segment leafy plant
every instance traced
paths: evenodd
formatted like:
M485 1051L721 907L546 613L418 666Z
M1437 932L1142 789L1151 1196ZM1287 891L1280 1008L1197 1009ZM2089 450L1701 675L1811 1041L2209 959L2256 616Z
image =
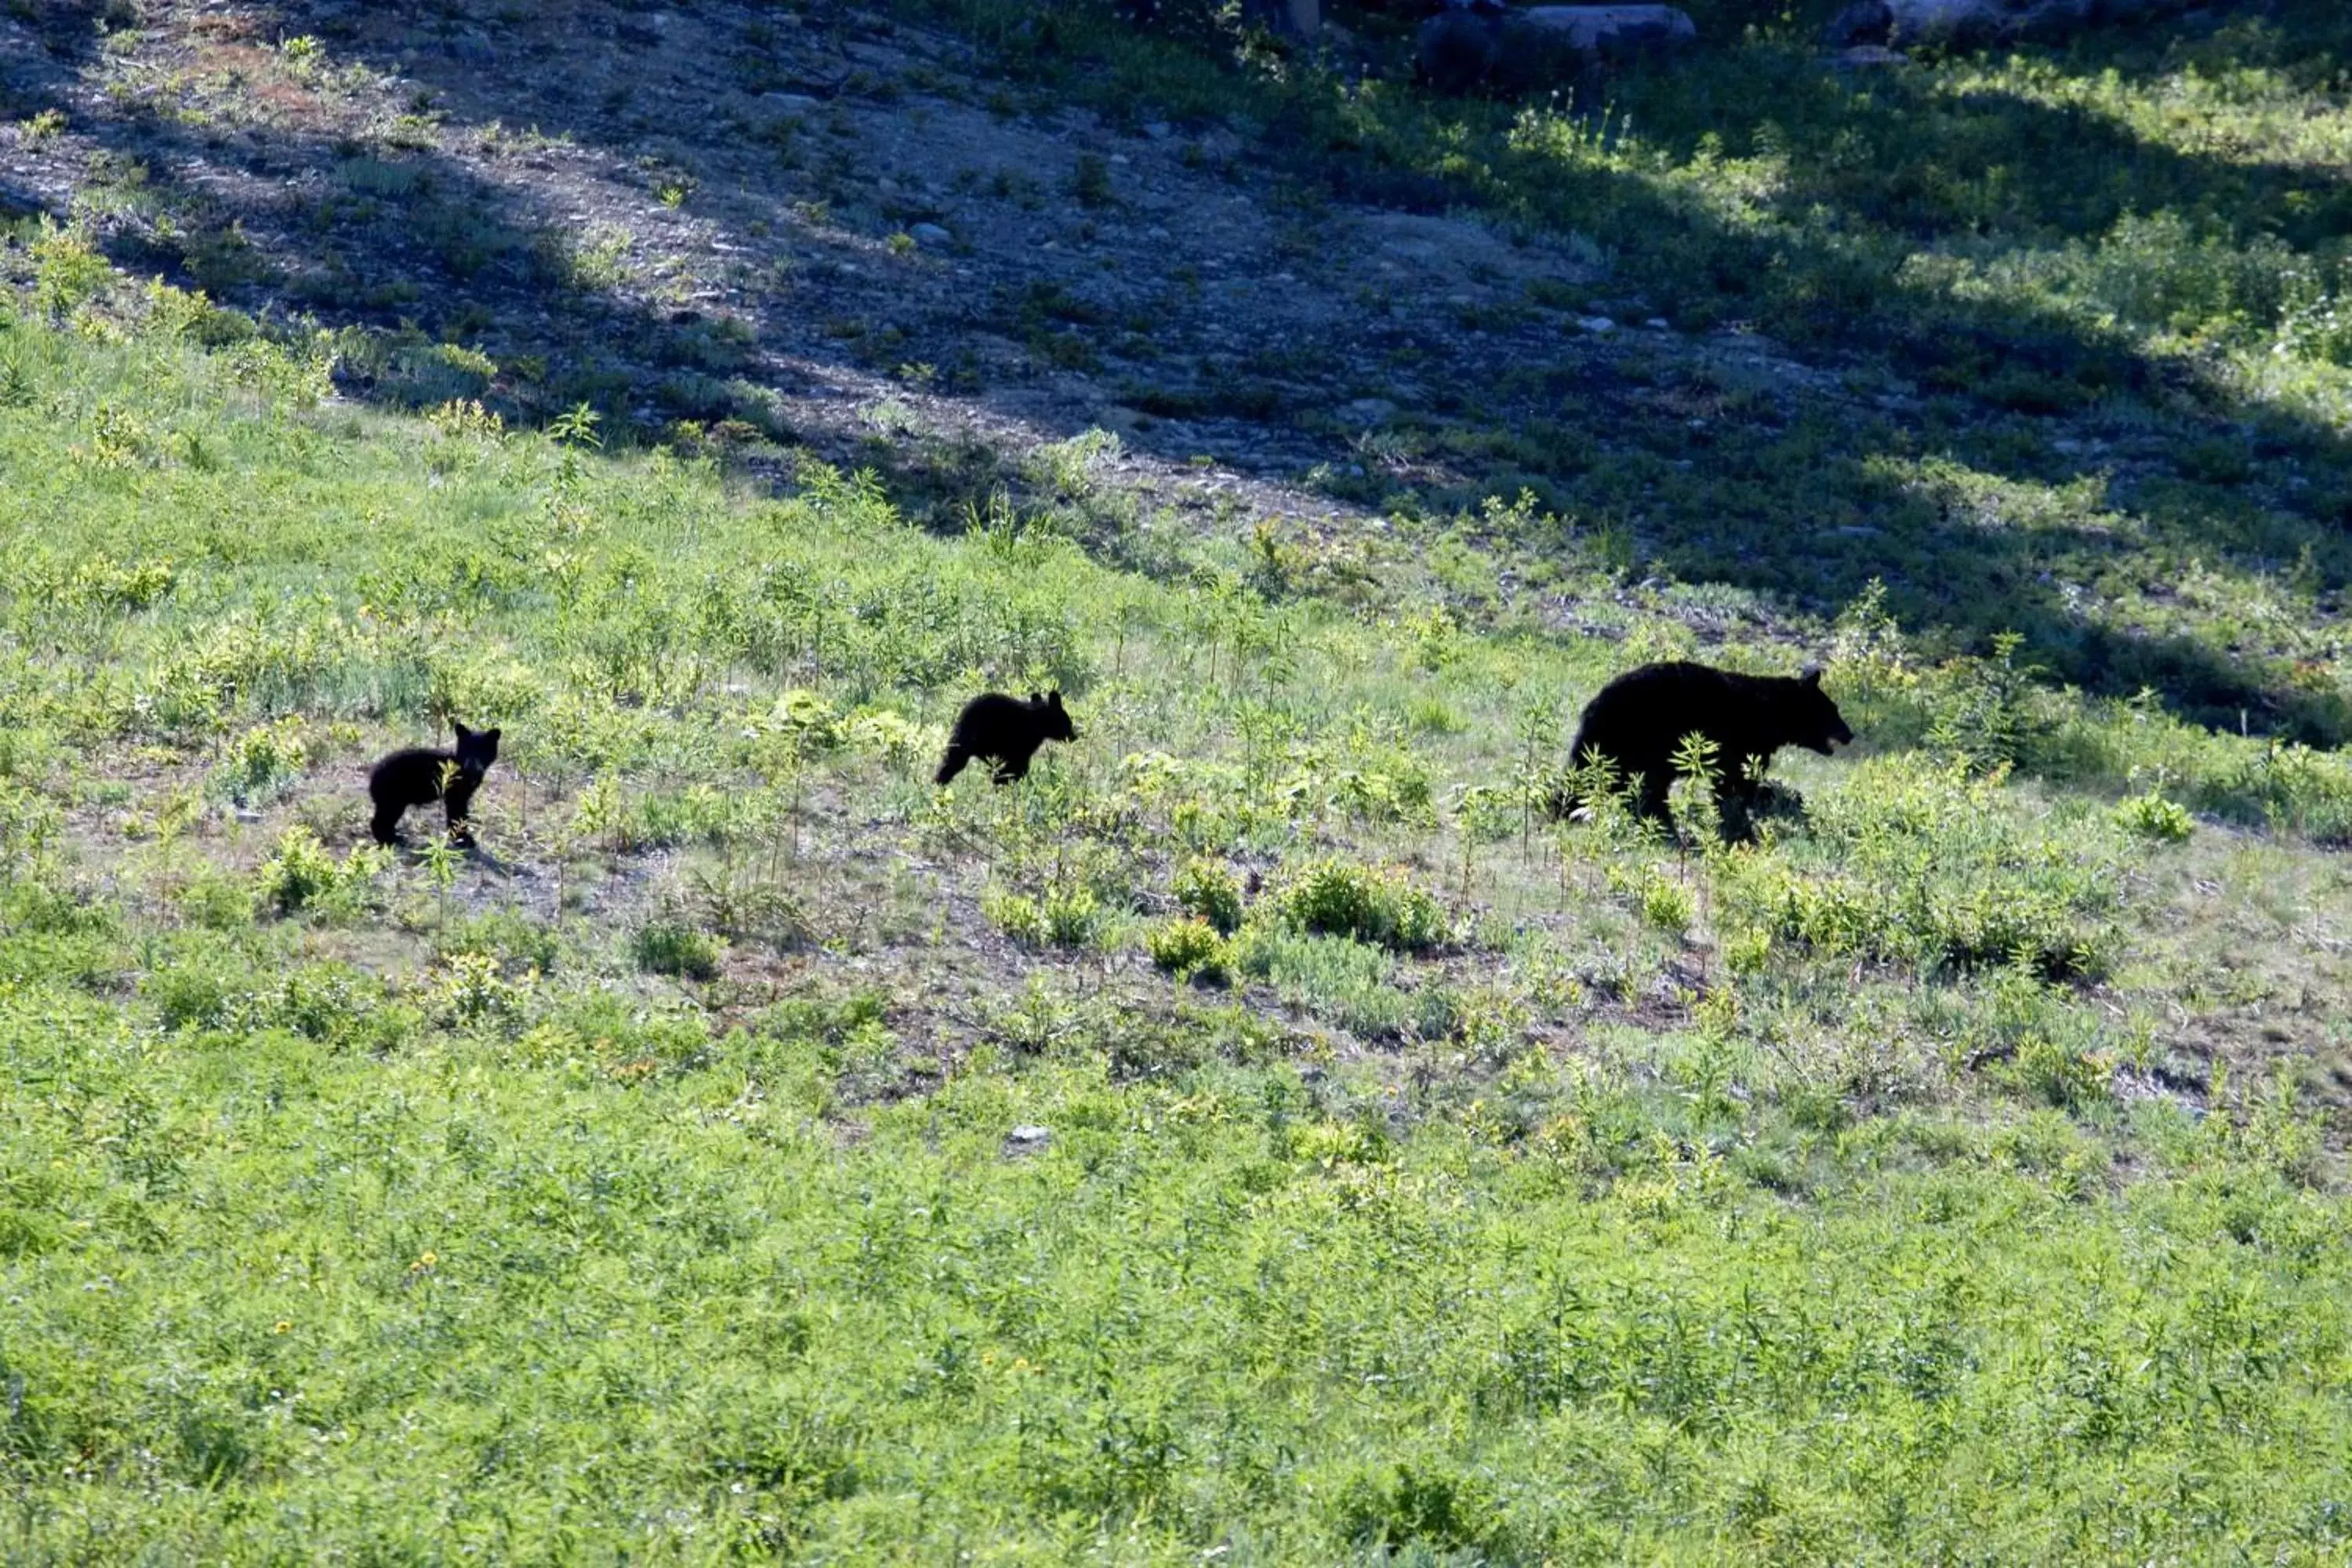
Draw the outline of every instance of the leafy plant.
M2116 820L2127 830L2142 837L2159 843L2179 843L2186 841L2193 832L2194 820L2186 808L2153 789L2124 799L2115 808Z
M1212 923L1198 918L1181 918L1161 921L1147 932L1147 948L1157 967L1181 979L1221 984L1229 976L1230 961L1227 944Z
M632 941L633 954L639 968L652 973L703 981L714 980L719 973L724 943L718 938L676 919L656 919L640 925Z
M1225 866L1214 861L1196 858L1186 862L1175 877L1172 892L1179 905L1219 933L1229 935L1241 926L1244 912L1241 885Z
M1411 885L1400 871L1373 869L1335 858L1326 858L1301 868L1280 891L1275 902L1282 919L1302 931L1339 935L1401 951L1423 952L1451 940L1450 922L1434 897Z

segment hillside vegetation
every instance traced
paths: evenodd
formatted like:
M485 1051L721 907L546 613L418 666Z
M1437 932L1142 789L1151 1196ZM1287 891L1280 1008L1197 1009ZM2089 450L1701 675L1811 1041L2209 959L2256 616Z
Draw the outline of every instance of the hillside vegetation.
M1670 71L1619 77L1599 113L1431 101L1289 58L1139 41L1074 10L1045 38L992 4L908 5L885 17L696 5L669 23L767 50L841 27L931 63L840 90L843 145L899 114L1168 116L1171 140L1267 125L1265 165L1202 173L1312 232L1400 204L1578 264L1390 344L1391 384L1335 361L1193 359L1066 291L1007 295L1006 339L1123 384L1114 432L1062 381L1004 416L985 377L869 328L839 342L863 424L806 428L749 362L709 408L588 363L583 320L478 290L477 323L391 326L265 271L207 281L152 247L173 197L109 207L86 181L0 249L0 1465L9 1561L2215 1562L2337 1563L2352 1543L2352 1215L2339 1166L2352 1045L2340 344L2341 24L2284 6L2168 46L2137 38L1840 79L1780 20ZM1836 761L1788 753L1753 842L1727 843L1687 782L1678 837L1629 820L1547 821L1578 709L1613 673L1689 656L1762 672L1816 660L1861 743ZM365 766L459 720L505 730L470 852L368 841ZM106 129L65 82L171 84L145 66L205 35L162 5L74 57L56 6L30 6L68 113L4 102L12 169ZM1056 686L1079 728L1016 788L929 780L964 697ZM336 55L340 11L239 79L383 88ZM862 223L855 165L784 160L844 189L800 237ZM641 279L564 275L625 317ZM876 235L914 296L950 285Z

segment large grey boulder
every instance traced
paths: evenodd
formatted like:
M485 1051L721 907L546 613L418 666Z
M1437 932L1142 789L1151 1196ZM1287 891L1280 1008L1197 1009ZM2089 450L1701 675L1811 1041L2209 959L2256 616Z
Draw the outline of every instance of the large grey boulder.
M1506 13L1507 32L1516 28L1539 33L1588 56L1618 56L1669 49L1693 42L1696 37L1696 26L1686 13L1664 4L1628 4L1624 5L1536 5Z
M1685 12L1668 5L1540 5L1509 9L1490 0L1455 4L1424 22L1419 33L1414 73L1422 83L1440 92L1461 93L1481 89L1512 94L1565 86L1596 64L1676 48L1696 39L1696 27Z
M1842 13L1833 29L1873 12L1884 12L1886 32L1884 37L1848 37L1841 43L1884 43L1900 48L1925 45L1958 47L2012 42L2054 40L2089 26L2128 24L2155 19L2187 9L2193 0L1885 0L1877 5L1866 1Z

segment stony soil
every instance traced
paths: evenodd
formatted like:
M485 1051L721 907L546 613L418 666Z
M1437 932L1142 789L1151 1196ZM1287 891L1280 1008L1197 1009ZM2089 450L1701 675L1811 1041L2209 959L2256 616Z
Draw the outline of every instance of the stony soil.
M1851 401L1834 379L1747 331L1688 339L1645 317L1637 291L1593 303L1594 262L1571 237L1507 233L1475 217L1354 204L1285 178L1279 126L1110 122L1083 109L1019 110L962 41L857 11L828 20L736 3L655 11L593 4L549 7L448 0L424 21L411 9L350 3L147 4L103 34L90 6L38 0L0 18L0 203L86 216L117 257L243 307L384 331L404 325L479 349L500 367L491 399L539 415L583 398L623 406L651 429L740 416L833 459L925 469L961 501L1037 447L1098 427L1120 437L1105 473L1185 511L1328 525L1365 514L1335 495L1376 491L1363 478L1475 484L1381 437L1391 419L1580 420L1602 441L1620 416L1670 413L1676 364L1792 403ZM347 366L352 393L417 402L466 385ZM1525 395L1490 395L1499 368Z

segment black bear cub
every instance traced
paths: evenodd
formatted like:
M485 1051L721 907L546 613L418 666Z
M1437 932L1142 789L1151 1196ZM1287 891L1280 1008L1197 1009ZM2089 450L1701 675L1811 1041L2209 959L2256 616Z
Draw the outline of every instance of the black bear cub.
M1034 691L1026 700L998 692L986 692L970 700L959 713L934 783L945 786L974 758L994 759L994 781L1000 784L1025 776L1034 752L1048 740L1069 742L1077 738L1075 728L1063 705L1061 694L1056 689L1041 696Z
M374 809L371 830L377 842L389 845L398 841L397 826L406 808L443 800L450 834L463 843L471 841L467 821L470 802L497 755L500 731L498 728L477 731L456 722L456 749L409 748L392 753L376 763L370 773L369 790Z
M1613 764L1621 779L1638 784L1638 811L1672 826L1667 795L1675 777L1674 757L1687 734L1697 732L1715 743L1718 797L1743 818L1759 802L1761 774L1779 747L1796 744L1826 755L1855 737L1821 685L1821 669L1811 667L1797 678L1752 676L1675 660L1642 666L1611 681L1586 705L1570 754L1572 766L1584 766L1597 758ZM1552 801L1554 816L1564 816L1583 803L1564 794Z

